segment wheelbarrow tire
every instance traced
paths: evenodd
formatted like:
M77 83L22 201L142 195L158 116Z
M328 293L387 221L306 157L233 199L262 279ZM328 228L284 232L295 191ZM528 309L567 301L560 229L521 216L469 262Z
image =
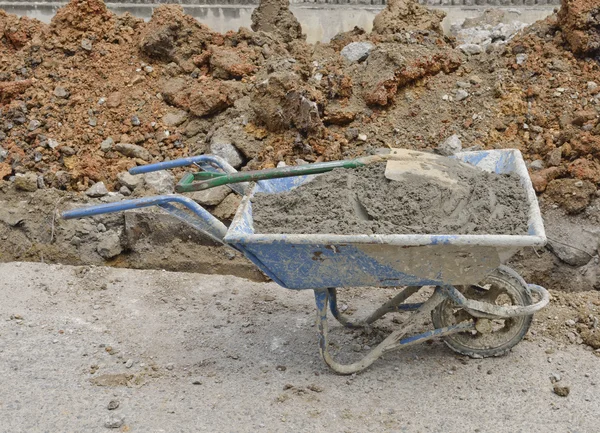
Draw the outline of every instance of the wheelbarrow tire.
M444 342L455 352L474 358L480 358L502 356L508 352L521 341L528 331L532 321L533 315L528 315L506 319L501 319L487 322L494 324L498 329L492 332L482 333L478 331L472 331L455 334L444 337ZM488 302L492 301L497 304L501 295L505 301L509 299L511 305L532 305L531 293L528 286L520 275L509 267L500 266L483 280L479 286L468 286L456 287L468 298ZM432 312L432 321L435 329L454 325L469 320L478 320L456 305L449 299L445 299ZM497 293L496 298L492 297ZM490 289L485 289L486 285Z

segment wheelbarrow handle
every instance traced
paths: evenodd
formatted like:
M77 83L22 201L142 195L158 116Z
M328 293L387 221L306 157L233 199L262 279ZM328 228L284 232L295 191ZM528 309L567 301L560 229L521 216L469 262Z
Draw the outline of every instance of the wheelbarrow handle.
M236 169L228 163L225 159L215 155L201 155L157 163L134 167L129 170L130 174L134 175L175 168L193 165L198 166L206 172L219 174L221 170L227 174L232 174L237 173ZM240 195L244 195L248 186L248 182L243 182L239 184L228 186L233 190Z
M80 218L92 216L101 214L110 213L153 206L159 206L179 219L204 233L217 242L222 243L227 231L227 227L202 207L190 198L178 195L160 195L158 196L148 197L98 205L67 211L62 213L62 218L67 219ZM178 203L186 207L191 213L181 210L170 203Z
M208 164L215 165L227 173L235 173L238 171L230 165L225 159L215 155L201 155L197 156L189 157L179 159L134 167L129 170L130 174L134 175L175 168L193 165L203 165Z

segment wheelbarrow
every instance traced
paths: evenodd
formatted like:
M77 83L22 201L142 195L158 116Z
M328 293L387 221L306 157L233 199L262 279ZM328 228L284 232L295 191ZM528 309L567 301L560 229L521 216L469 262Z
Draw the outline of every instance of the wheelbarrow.
M292 189L310 180L314 175L297 176L228 185L244 196L231 225L227 227L190 198L176 194L162 195L94 206L63 212L63 218L78 218L151 206L157 206L217 241L242 253L270 278L282 287L295 290L313 289L317 310L316 321L320 352L327 365L339 374L352 374L368 367L385 353L439 337L455 352L477 358L503 355L518 343L528 331L534 313L544 307L549 301L549 294L543 287L526 283L518 273L502 264L523 247L540 247L545 245L546 239L538 202L520 151L511 149L459 153L455 157L464 162L496 173L515 173L519 176L528 201L528 233L521 235L454 235L396 234L392 235L280 234L262 234L254 232L252 216L252 196L258 192L275 194ZM399 312L412 312L400 326L357 362L343 364L336 361L329 349L327 311L346 328L368 327L388 313ZM353 320L342 314L338 306L337 289L349 287L398 287L402 290L364 319ZM209 178L211 173L235 173L234 169L222 158L212 155L203 155L132 168L129 173L137 174L192 165L196 165L206 173L200 178ZM424 287L435 288L425 303L405 302ZM430 318L434 329L414 334L414 328ZM189 185L190 176L183 177Z

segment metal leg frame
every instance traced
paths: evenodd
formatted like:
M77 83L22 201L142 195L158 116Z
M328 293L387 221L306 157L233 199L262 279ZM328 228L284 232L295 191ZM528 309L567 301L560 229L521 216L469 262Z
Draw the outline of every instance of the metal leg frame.
M474 329L474 324L470 322L433 330L407 338L402 338L417 324L429 316L432 310L446 298L441 289L436 288L434 294L414 312L404 324L402 328L392 332L389 336L360 360L350 364L342 364L335 361L328 350L328 330L327 315L328 305L331 299L332 303L331 308L334 315L341 323L349 327L365 326L366 324L371 323L390 311L398 311L399 299L406 298L419 289L409 293L415 288L409 287L377 310L368 318L353 324L338 313L335 293L335 289L318 289L314 290L317 309L317 328L319 336L319 346L321 355L327 365L339 374L351 374L361 371L368 367L385 353L396 349L423 342L438 336L443 336Z
M327 289L329 293L329 302L330 310L335 319L345 327L352 328L362 328L371 324L389 312L410 311L416 310L423 304L404 304L402 303L412 295L420 290L422 286L410 286L403 289L400 293L380 307L368 317L353 322L339 311L337 300L337 288L331 288Z

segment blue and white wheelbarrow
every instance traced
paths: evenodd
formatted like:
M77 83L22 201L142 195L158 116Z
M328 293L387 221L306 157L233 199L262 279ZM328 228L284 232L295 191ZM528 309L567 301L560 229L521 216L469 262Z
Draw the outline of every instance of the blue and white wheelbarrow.
M399 234L393 235L270 234L254 233L251 198L258 192L275 194L290 190L310 180L313 174L229 185L232 189L244 196L231 225L227 227L190 198L176 194L162 195L88 207L64 212L63 218L78 218L151 206L157 206L217 241L242 253L270 278L282 287L295 290L310 289L314 291L317 309L317 324L320 352L327 365L339 374L351 374L365 369L387 352L439 337L455 352L477 358L503 355L519 342L528 331L533 315L549 302L549 294L543 287L527 283L513 270L502 264L523 247L541 247L546 244L546 238L537 199L521 154L518 150L492 150L456 154L457 159L488 171L518 174L528 202L528 233L524 235L444 235ZM329 350L328 335L328 308L336 320L348 328L368 327L389 312L413 312L402 325L356 363L344 364L335 361ZM399 293L362 320L351 320L338 310L337 289L350 287L403 287ZM132 168L129 173L137 174L192 165L202 168L200 179L206 179L235 171L224 159L212 155L205 155ZM426 286L436 288L424 303L406 303L408 298ZM415 334L414 329L430 316L434 329Z

